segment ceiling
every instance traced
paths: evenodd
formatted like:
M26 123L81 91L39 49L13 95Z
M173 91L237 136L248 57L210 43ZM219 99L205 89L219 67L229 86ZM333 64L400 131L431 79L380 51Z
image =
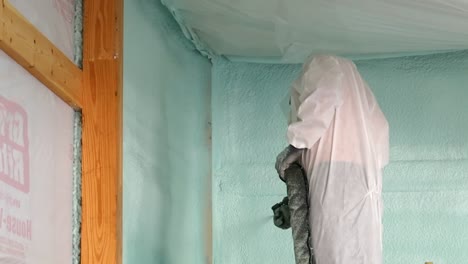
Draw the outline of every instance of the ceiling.
M409 54L423 54L443 51L468 49L468 0L356 0L352 1L336 0L163 0L164 4L169 8L182 27L185 33L203 53L211 55L224 55L233 60L270 61L285 63L302 62L309 54L328 53L356 57L382 57Z

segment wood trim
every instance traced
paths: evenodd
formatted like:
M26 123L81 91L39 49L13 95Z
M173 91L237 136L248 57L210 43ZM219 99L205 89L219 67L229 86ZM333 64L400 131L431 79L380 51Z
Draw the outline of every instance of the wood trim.
M0 0L0 48L62 99L76 109L81 109L83 113L82 160L83 171L82 180L82 224L81 263L86 264L122 264L122 36L123 0L84 0L84 15L83 72L77 67L53 44L28 21L6 0Z
M82 107L82 71L71 61L51 42L40 32L6 0L0 0L0 48L28 71L64 101L77 110Z
M81 264L122 264L122 258L122 32L123 0L85 0L84 6L83 106L83 138L82 221Z

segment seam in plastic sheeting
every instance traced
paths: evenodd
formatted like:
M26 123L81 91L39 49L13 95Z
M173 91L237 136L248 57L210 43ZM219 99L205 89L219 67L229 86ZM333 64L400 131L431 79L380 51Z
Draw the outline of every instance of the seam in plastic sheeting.
M81 164L82 148L82 117L81 112L75 112L74 117L74 131L73 154L73 188L72 195L73 193L72 208L72 252L72 264L80 264L80 250L81 228L81 177L82 169Z
M386 53L380 54L358 55L343 55L343 57L347 58L354 61L362 61L380 59L386 59L407 57L422 56L434 55L439 54L459 52L463 50L439 50L441 51L423 52L401 53ZM301 58L297 58L297 63L285 61L283 57L271 57L267 58L263 57L255 57L235 56L231 56L227 55L229 56L225 56L229 61L242 63L243 62L251 63L268 64L302 64L301 60L306 61L307 57Z
M196 49L203 55L211 59L217 56L221 56L222 55L217 54L205 43L200 39L194 30L187 26L183 18L179 13L177 9L170 6L170 0L167 4L167 0L161 0L162 4L169 10L173 17L180 27L185 37L192 42ZM221 57L224 57L230 61L237 62L243 62L267 64L292 64L301 63L308 57L304 55L295 56L294 61L297 63L292 63L283 56L275 57L265 57L243 56L239 56L226 54ZM344 54L343 56L354 61L379 59L386 58L393 58L413 56L420 56L444 53L461 51L459 50L440 50L438 51L415 52L387 53L370 54L360 55L356 54L352 55L348 55ZM76 1L80 3L80 0Z
M209 58L210 59L211 59L218 55L206 45L191 28L185 26L185 23L182 17L175 8L171 8L167 2L166 4L166 0L161 0L161 2L169 11L172 15L175 21L177 22L181 29L185 37L192 42L196 49L203 55Z
M280 0L270 1L266 0L244 1L198 0L161 0L170 11L186 36L202 54L221 55L233 61L261 63L290 64L303 63L308 56L322 54L340 55L353 60L363 60L402 57L459 51L468 48L467 43L468 36L463 30L465 23L463 16L468 10L468 6L461 0L448 1L443 2L432 0L427 3L419 1L409 3L400 1L385 3L362 0L352 4L343 3L339 4L319 1L295 2Z
M74 29L73 35L74 47L74 62L78 67L82 69L82 62L83 52L82 48L83 44L83 4L82 0L75 0L74 12L74 21L73 25Z

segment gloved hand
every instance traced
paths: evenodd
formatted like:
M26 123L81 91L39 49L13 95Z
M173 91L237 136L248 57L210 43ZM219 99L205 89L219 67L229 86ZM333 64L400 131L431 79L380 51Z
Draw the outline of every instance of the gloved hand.
M287 147L277 156L276 161L275 167L281 179L284 181L284 176L285 172L292 164L296 162L301 158L303 151L303 149L298 149L291 145Z
M282 202L275 204L272 208L272 209L274 213L273 219L274 221L274 225L282 229L287 229L291 227L291 224L290 219L291 221L290 210L288 205L289 201L287 196L282 201Z

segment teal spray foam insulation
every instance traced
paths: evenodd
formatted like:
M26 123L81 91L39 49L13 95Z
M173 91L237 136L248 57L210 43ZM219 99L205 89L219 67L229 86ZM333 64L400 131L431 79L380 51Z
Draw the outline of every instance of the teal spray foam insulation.
M124 1L124 18L123 137L123 263L128 264L139 263L176 264L183 263L198 264L207 263L209 246L204 243L210 231L205 226L209 219L205 212L207 207L207 196L210 192L209 182L211 162L209 136L211 64L207 58L201 55L185 37L167 9L159 1L149 0Z
M72 233L72 264L80 264L80 251L81 229L81 185L82 165L81 161L82 155L82 117L81 112L75 110L74 119L74 131L73 154L73 187L72 193L73 197L72 202Z
M289 93L289 85L299 73L297 65L278 65L235 63L219 57L213 60L212 87L212 109L213 173L213 245L214 263L230 264L247 263L293 263L295 258L291 230L279 231L272 223L271 205L283 199L285 192L285 185L279 178L274 166L276 155L285 147L286 121L284 109L289 104L285 99Z
M468 51L422 56L356 61L358 69L373 91L390 124L391 162L384 172L383 182L384 214L384 263L423 263L428 260L442 264L465 263L468 258L468 231L465 227L468 220L468 118L466 103L468 99ZM301 65L291 65L240 63L219 58L214 60L212 82L213 150L213 236L215 263L231 264L244 263L291 263L294 258L291 231L279 231L272 223L270 206L284 198L284 183L279 181L273 165L276 155L284 148L287 119L283 110L288 108L289 85L300 73Z
M82 68L82 64L83 50L82 51L83 43L83 0L75 0L74 13L74 19L73 24L74 30L73 34L74 48L74 63L80 68Z

